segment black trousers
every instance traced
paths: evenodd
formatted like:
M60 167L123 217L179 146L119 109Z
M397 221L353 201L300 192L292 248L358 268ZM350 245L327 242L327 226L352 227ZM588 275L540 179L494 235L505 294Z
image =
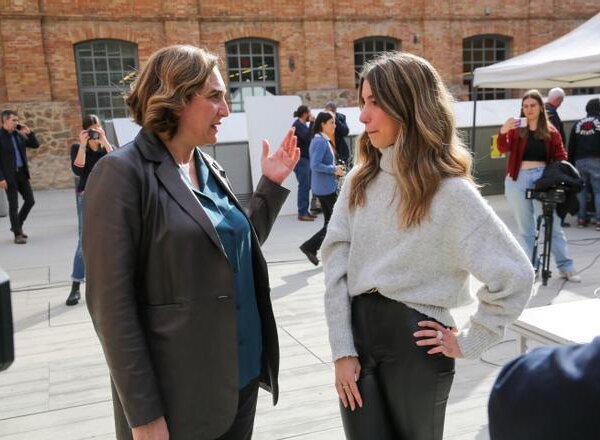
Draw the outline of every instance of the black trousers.
M258 391L258 380L254 380L239 391L239 397L238 409L233 423L227 432L215 440L251 440L253 431L253 426L255 417Z
M29 180L26 175L24 170L18 170L15 174L15 179L14 183L9 184L6 190L9 208L9 215L11 226L11 230L15 236L22 234L22 226L35 203L32 189ZM18 204L18 194L20 193L23 199L23 205L19 211Z
M324 226L301 246L316 254L318 250L319 250L327 232L327 228L333 209L335 203L337 199L337 193L321 196L316 196L319 200L324 218Z
M446 405L454 375L454 360L441 354L430 355L426 352L432 347L418 347L413 333L419 329L417 322L432 319L402 303L387 298L377 293L366 293L352 299L352 325L355 344L362 367L360 376L357 384L363 400L363 407L352 411L340 405L346 438L350 440L442 440Z

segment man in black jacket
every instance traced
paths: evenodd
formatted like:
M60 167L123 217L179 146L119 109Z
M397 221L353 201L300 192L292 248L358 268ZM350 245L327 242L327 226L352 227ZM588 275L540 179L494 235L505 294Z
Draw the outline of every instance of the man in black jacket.
M349 135L349 129L346 122L346 115L337 112L337 106L335 102L329 101L325 106L325 110L333 113L335 117L335 139L333 141L336 153L337 159L343 161L346 166L349 166L350 153L349 148L345 140L345 136Z
M566 138L563 124L560 117L557 112L558 106L559 108L562 103L565 97L565 93L563 89L558 87L552 89L549 91L545 107L548 117L550 121L560 133L563 144L566 150L567 149Z
M595 226L596 230L600 231L600 99L596 98L589 100L586 106L587 116L576 122L571 130L569 144L570 146L568 154L569 162L576 166L584 182L584 186L578 195L579 202L578 223L579 227L585 227L588 222L587 213L589 207L587 201L587 194L589 189L593 189L593 199L595 207L589 210L595 210Z
M548 92L547 100L545 104L545 108L549 119L552 124L559 132L566 151L567 148L567 141L564 130L564 126L560 117L557 111L558 107L562 104L565 96L565 91L561 88L557 87L552 89ZM566 222L565 217L561 217L561 226L565 227L569 227L570 223Z
M34 204L33 192L29 182L30 176L27 163L26 148L38 148L39 144L32 130L24 124L20 124L18 116L13 110L4 110L1 115L2 123L0 130L0 188L6 191L9 207L9 215L11 226L11 230L14 234L14 243L24 245L27 241L27 237L22 228L23 224ZM18 206L18 192L22 196L24 203L20 210Z

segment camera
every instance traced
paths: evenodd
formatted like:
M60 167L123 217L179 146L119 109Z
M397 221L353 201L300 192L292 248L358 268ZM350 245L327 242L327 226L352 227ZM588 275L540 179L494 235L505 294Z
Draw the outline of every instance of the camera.
M541 201L543 203L550 203L557 204L564 203L566 199L566 194L564 188L552 188L546 191L531 189L531 188L526 190L526 199L533 199Z
M90 140L96 140L100 139L100 134L98 131L91 129L88 130L88 135Z

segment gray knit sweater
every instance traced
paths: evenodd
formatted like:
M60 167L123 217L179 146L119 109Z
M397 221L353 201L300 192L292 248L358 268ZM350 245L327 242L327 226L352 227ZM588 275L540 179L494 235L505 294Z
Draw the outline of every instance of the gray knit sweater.
M350 211L348 207L350 183L356 171L352 170L348 175L334 209L322 250L326 290L325 295L325 308L333 359L356 355L351 326L351 298L374 288L386 297L398 301L449 326L456 326L449 309L469 303L472 299L469 288L469 273L484 284L476 293L479 303L476 313L470 319L470 324L457 335L459 345L465 357L474 358L492 344L502 339L506 325L517 318L529 299L534 279L534 273L528 258L508 229L473 185L463 178L444 178L431 204L431 219L408 229L400 229L397 215L398 195L395 190L397 184L392 172L391 149L382 149L381 170L368 187L365 206Z

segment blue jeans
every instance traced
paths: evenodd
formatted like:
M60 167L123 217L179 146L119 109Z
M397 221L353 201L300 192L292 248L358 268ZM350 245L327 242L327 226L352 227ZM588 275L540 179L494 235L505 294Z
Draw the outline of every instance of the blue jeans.
M301 158L294 169L294 172L298 181L297 203L298 215L304 216L309 215L309 204L310 182L311 178L310 161L306 158Z
M518 235L517 239L528 257L532 257L535 238L536 221L538 216L542 213L542 206L540 201L525 198L526 188L534 188L534 183L541 177L544 167L537 167L535 168L519 170L518 179L514 182L511 177L507 176L505 180L505 196L512 209L518 228ZM566 237L562 229L560 219L555 211L553 220L552 243L551 252L554 257L558 269L565 272L570 272L574 270L573 260L568 255ZM533 266L537 269L537 260L538 256L536 256L536 264Z
M578 220L586 220L587 200L587 194L589 186L593 189L594 195L596 222L600 222L600 158L588 158L586 159L581 159L576 161L576 166L584 182L582 190L578 193L579 207Z
M76 193L76 201L78 221L78 241L73 261L73 269L71 277L73 281L83 282L85 278L85 271L82 248L82 239L83 217L83 193Z

